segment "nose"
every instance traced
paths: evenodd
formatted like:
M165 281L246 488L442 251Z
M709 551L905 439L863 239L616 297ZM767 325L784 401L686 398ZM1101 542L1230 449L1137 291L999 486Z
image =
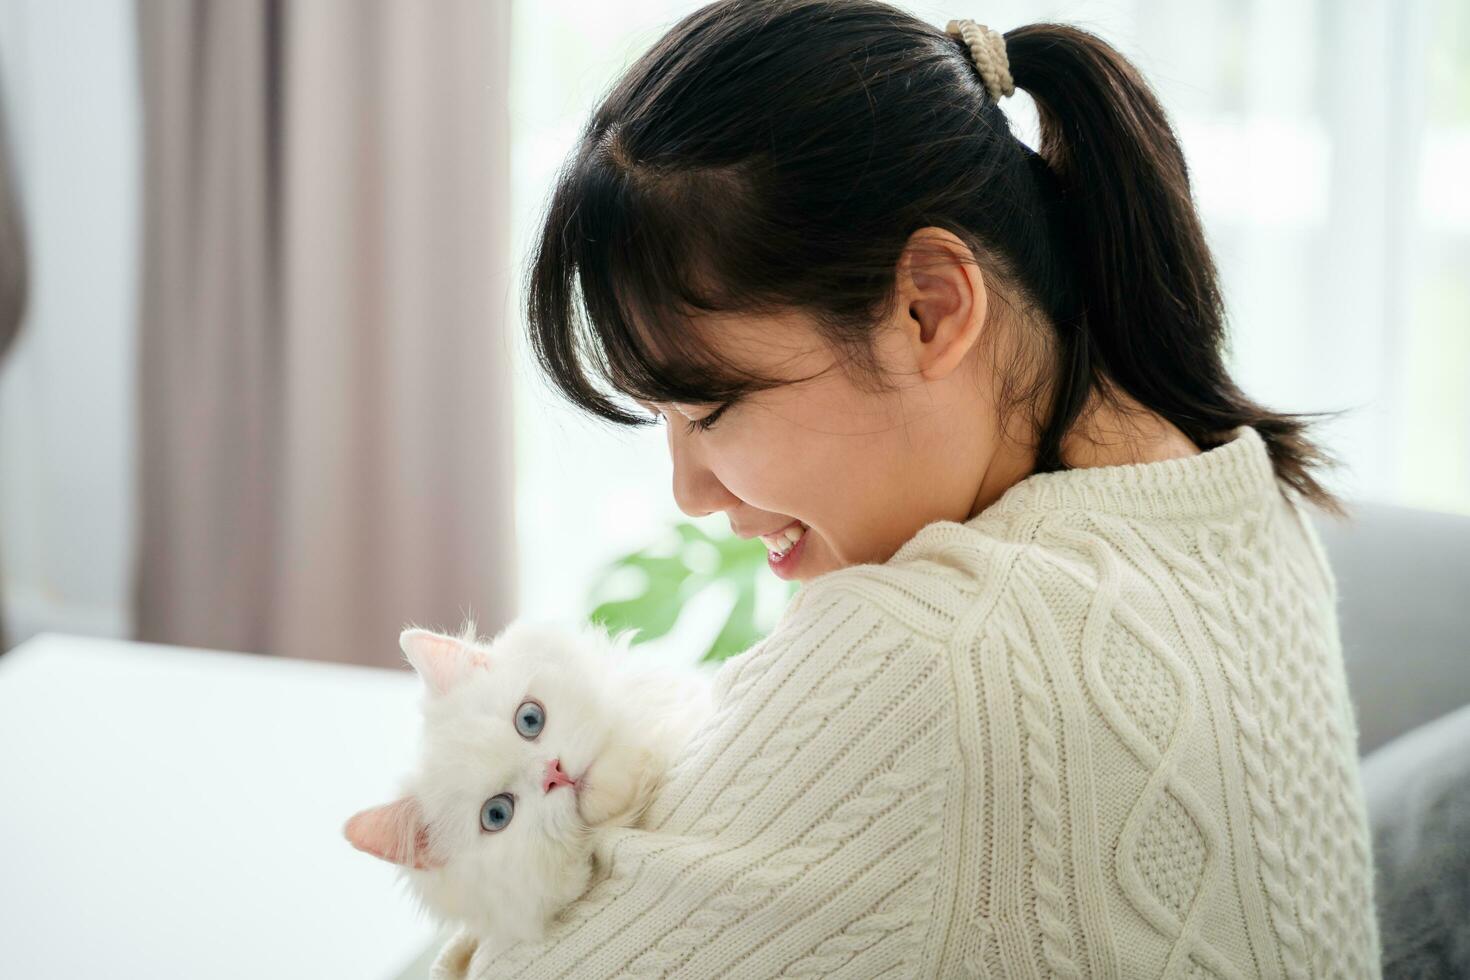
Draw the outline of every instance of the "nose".
M685 436L672 434L682 423L669 423L669 447L673 471L672 488L675 503L682 512L691 517L702 517L717 511L728 510L740 505L740 499L730 492L710 468L702 463L687 445L677 443Z
M568 776L561 768L560 759L550 759L545 764L545 774L542 780L543 793L548 793L557 786L564 785L572 787L574 791L578 788L577 781Z

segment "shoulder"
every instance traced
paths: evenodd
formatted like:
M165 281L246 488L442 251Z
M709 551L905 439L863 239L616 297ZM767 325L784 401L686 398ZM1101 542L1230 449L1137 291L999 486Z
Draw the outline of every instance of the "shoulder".
M789 602L775 627L766 637L746 651L724 662L716 673L713 688L717 706L728 706L738 699L747 711L757 710L768 700L803 704L806 711L852 707L860 690L872 697L897 697L901 690L928 698L934 708L947 712L954 702L945 672L944 638L927 629L915 629L913 620L889 602L875 601L872 590L855 581L822 577L803 587Z
M1202 527L1180 520L1148 522L1080 510L1058 510L957 523L940 521L925 527L883 564L853 565L817 578L809 586L814 601L840 595L951 651L951 660L979 642L1037 645L1050 657L1078 648L1088 623L1131 629L1162 641L1173 634L1171 617L1153 615L1180 601L1213 610L1219 605L1218 584L1199 554Z
M914 633L942 644L962 643L999 616L1005 616L1019 601L1074 602L1078 593L1089 591L1098 582L1098 564L1117 554L1117 547L1098 536L1082 515L1056 513L1005 520L958 523L940 520L924 527L886 562L853 565L818 577L798 594L798 599L809 593L812 606L841 602L863 606Z

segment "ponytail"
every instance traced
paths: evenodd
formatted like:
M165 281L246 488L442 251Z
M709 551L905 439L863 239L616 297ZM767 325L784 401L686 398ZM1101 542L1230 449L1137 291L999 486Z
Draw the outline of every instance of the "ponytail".
M1224 310L1216 268L1192 199L1186 161L1160 103L1133 66L1101 38L1069 25L1044 23L1020 27L1004 35L1014 83L1034 99L1040 122L1038 177L1044 184L1064 262L1074 273L1069 289L1056 291L1057 367L1051 415L1039 438L1037 470L1062 469L1060 442L1095 390L1107 398L1110 382L1174 424L1202 449L1212 448L1240 424L1259 430L1279 478L1328 512L1342 514L1341 504L1317 481L1311 469L1336 462L1303 434L1311 414L1274 413L1248 398L1231 379L1224 364Z

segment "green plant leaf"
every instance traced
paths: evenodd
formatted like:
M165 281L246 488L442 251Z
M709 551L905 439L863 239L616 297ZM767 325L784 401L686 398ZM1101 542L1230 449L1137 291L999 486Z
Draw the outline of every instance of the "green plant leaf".
M651 556L641 551L610 562L592 591L594 595L601 593L610 577L625 568L636 568L644 574L645 584L641 593L631 598L600 603L588 615L588 619L616 632L636 626L642 631L635 636L635 643L657 638L666 634L675 624L681 609L681 588L692 573L680 557Z
M604 593L608 579L628 568L638 569L646 578L642 589L636 596L597 603L587 617L615 631L637 627L633 645L663 637L674 628L685 604L708 587L724 581L734 589L736 600L702 661L719 661L744 651L763 637L755 618L760 581L769 574L765 546L757 539L742 539L732 534L713 536L691 522L677 522L673 529L680 544L673 555L651 554L648 547L609 562L592 586L589 601ZM800 587L793 581L786 590L788 600ZM710 547L715 555L714 568L708 568Z

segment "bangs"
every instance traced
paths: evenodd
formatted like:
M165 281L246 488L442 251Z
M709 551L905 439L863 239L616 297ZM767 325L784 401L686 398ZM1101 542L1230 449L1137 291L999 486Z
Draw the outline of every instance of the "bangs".
M609 392L653 402L704 404L724 402L755 391L787 384L790 380L761 376L719 355L708 314L774 312L779 303L762 303L732 280L742 245L741 228L718 227L705 216L740 214L746 207L746 182L735 168L702 168L675 173L632 165L620 151L615 134L588 140L558 179L527 284L529 334L539 363L566 397L583 410L622 425L656 424L658 420L640 410L630 415L610 399ZM727 257L722 267L714 257Z

